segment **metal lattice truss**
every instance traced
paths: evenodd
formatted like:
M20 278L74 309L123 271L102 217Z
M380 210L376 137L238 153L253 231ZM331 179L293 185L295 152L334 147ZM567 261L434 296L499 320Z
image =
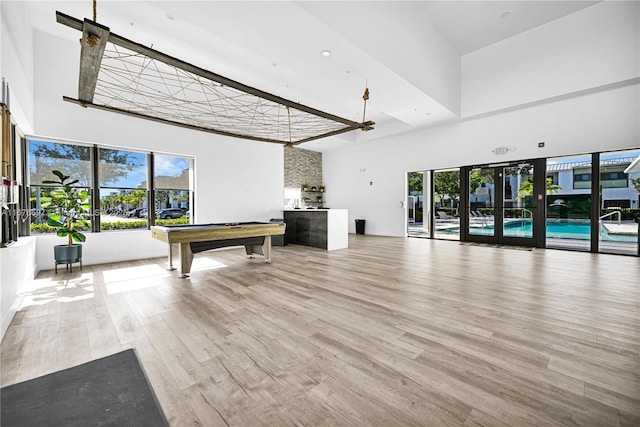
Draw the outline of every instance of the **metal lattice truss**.
M358 129L366 131L372 129L373 122L359 123L311 108L250 87L146 47L110 32L108 28L87 19L81 21L57 11L57 21L82 32L78 100L64 96L64 100L86 106L121 113L174 125L240 138L293 145Z

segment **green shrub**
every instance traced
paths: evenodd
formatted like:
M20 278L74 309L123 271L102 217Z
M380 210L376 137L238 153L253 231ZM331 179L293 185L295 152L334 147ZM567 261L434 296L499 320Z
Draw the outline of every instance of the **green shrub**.
M127 221L105 222L101 223L101 230L118 230L141 229L147 229L147 220L139 220L137 221Z
M161 219L157 219L156 221L156 225L179 225L190 224L190 219L185 216L183 216L183 217L175 219L167 219L165 220Z
M57 227L52 227L46 223L42 223L36 224L32 223L30 226L31 234L45 234L49 233L51 234L55 234L57 230ZM84 232L90 231L90 226L84 226L80 227L76 227L77 230Z
M142 229L147 229L147 219L141 219L143 220L129 221L101 222L101 231L125 230ZM46 223L37 224L33 223L30 226L31 234L39 234L54 233L56 232L55 228L50 226ZM189 224L190 220L185 217L175 219L168 219L164 220L160 219L156 220L156 225L178 225ZM78 230L90 232L90 227L82 227Z

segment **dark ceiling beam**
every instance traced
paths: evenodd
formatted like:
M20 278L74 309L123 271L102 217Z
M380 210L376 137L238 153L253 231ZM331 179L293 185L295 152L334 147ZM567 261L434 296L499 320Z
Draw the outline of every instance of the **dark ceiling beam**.
M291 142L284 140L265 138L244 134L236 133L209 128L158 117L143 114L114 107L86 102L81 100L63 96L63 101L74 103L85 107L108 111L139 118L179 127L237 138L254 140L264 142L277 143L287 145L295 145L328 136L335 135L354 130L348 127L320 135L308 138L298 141Z

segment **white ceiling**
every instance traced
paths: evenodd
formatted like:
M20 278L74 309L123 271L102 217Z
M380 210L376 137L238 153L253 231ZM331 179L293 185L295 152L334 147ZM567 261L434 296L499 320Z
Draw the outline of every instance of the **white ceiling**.
M458 52L463 55L487 46L597 3L600 1L552 1L539 0L535 1L427 1L419 2L419 7L426 17L455 47Z
M457 119L455 110L436 100L438 95L417 86L408 73L406 64L411 64L412 52L406 51L406 61L391 63L381 56L394 51L404 54L403 45L398 45L396 36L424 30L420 26L432 28L439 33L441 44L457 56L464 55L599 2L596 1L418 1L412 2L248 1L135 1L97 0L97 21L115 33L224 76L288 99L356 121L362 121L364 88L368 86L371 92L366 119L376 121L376 129L366 133L355 131L340 136L302 144L304 148L325 151L355 141L363 141ZM56 10L80 19L92 17L92 1L27 1L34 28L77 42L79 33L55 22ZM392 16L396 8L412 14L412 22L398 18L405 15ZM367 34L376 35L376 44L367 43ZM332 50L329 58L320 55L322 49Z

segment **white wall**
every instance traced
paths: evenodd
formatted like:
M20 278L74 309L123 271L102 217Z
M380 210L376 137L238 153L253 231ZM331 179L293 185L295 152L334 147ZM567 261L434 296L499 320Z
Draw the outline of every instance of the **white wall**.
M2 58L0 62L0 73L6 80L10 86L11 92L11 112L23 131L31 129L31 125L34 120L33 89L33 34L27 8L27 2L3 2L0 5L1 12L0 39Z
M462 116L466 117L605 85L638 77L640 73L640 2L605 1L466 55L462 59Z
M36 237L28 237L26 238L21 238L18 242L7 248L0 249L0 315L1 319L0 330L0 339L3 337L21 302L19 294L24 285L34 278L37 272L36 268L35 259Z
M366 234L405 236L405 211L401 204L405 199L407 171L438 169L468 165L518 160L639 147L640 143L640 85L635 84L592 93L476 119L468 120L389 138L384 138L338 150L323 153L323 172L327 190L327 207L348 208L350 233L355 231L354 218L366 218ZM506 146L512 149L507 155L493 155L492 148ZM545 148L538 148L538 141L545 141Z
M168 254L168 247L166 243L152 238L148 230L131 230L133 231L121 232L117 231L86 234L87 239L83 246L83 266L108 263L136 259L142 259L162 257ZM67 239L58 237L54 235L43 235L37 237L37 242L35 254L35 261L39 270L54 269L54 255L53 246L58 245L63 245L67 243ZM74 268L80 265L74 263Z
M335 1L330 9L320 2L304 2L298 2L298 6L311 12L315 16L356 44L364 51L371 52L374 57L414 86L418 88L456 115L460 114L460 57L451 44L428 22L420 18L423 14L417 2L377 1L371 2ZM363 22L362 7L367 8L366 22ZM390 26L390 22L402 23L401 27Z

